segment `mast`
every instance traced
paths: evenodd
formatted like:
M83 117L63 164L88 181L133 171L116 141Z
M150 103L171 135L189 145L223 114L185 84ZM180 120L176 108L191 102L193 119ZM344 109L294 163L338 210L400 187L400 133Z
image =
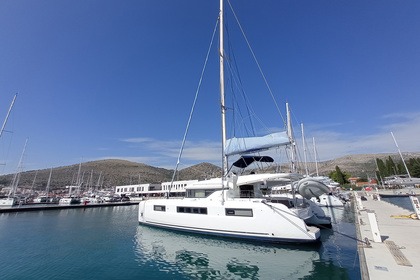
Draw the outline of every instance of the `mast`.
M223 14L224 13L223 8L223 0L220 0L219 28L219 58L220 80L220 87L221 109L221 116L222 138L222 167L223 169L222 178L225 178L228 172L228 168L227 157L225 153L226 139L227 139L226 132L226 114L225 99L224 76L224 40L223 31L224 27Z
M307 177L309 174L307 163L307 160L306 147L304 133L304 126L302 122L301 124L302 140L304 152L304 158L305 170Z
M287 102L286 104L287 122L287 132L291 145L291 172L296 172L296 165L295 161L296 155L296 149L294 140L293 135L291 120L289 107Z
M52 168L51 166L49 176L46 189L46 197L48 198L49 191L51 179L52 173Z
M11 111L14 104L15 100L17 96L17 93L16 93L13 99L8 111L5 119L3 123L2 127L0 131L0 138L2 135L5 127Z
M317 178L319 175L318 165L317 152L315 142L315 138L313 136L313 140L314 154L315 160L316 174Z
M100 172L96 186L99 188L100 184L101 177L102 175L102 171L100 171Z
M31 188L31 194L35 193L34 192L33 189L34 191L34 187L36 179L38 172L38 170L37 170L34 177Z
M10 198L12 194L14 196L19 182L20 176L20 174L22 170L22 163L28 140L28 138L26 138L25 144L19 161L17 169L17 172L16 172L12 182L12 186L9 193L8 197Z
M398 150L399 154L401 158L405 168L410 180L412 179L407 166L405 162L401 152L398 145L396 140L394 136L392 131L391 130L391 134L395 144Z

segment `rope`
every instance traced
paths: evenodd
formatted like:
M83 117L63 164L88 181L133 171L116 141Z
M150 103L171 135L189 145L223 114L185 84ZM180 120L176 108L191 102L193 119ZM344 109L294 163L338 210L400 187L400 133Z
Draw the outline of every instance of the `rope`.
M349 238L356 241L361 242L367 245L369 245L369 242L365 241L359 239L343 233L335 230L331 228L326 227L322 225L318 225L316 226L324 229L325 229L331 230L333 232Z

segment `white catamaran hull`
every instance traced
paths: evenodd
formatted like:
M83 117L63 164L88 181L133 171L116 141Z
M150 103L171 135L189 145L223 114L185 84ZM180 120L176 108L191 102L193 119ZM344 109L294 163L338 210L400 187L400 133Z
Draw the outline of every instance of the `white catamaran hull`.
M226 200L222 204L220 200L205 199L205 203L200 199L185 198L183 199L170 199L148 200L140 202L139 207L139 223L147 225L189 232L228 237L232 237L251 240L273 242L292 242L305 243L318 241L320 237L320 232L318 228L311 227L307 227L304 221L291 211L284 205L268 203L261 199L237 200L238 199Z

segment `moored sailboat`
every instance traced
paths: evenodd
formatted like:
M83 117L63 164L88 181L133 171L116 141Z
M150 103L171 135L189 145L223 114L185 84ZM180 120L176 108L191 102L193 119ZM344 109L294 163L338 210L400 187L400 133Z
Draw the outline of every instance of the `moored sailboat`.
M226 108L224 98L224 68L223 27L223 0L220 0L219 30L220 42L220 96L222 124L222 160L223 172L222 177L198 182L186 189L186 198L162 199L150 199L140 202L138 220L140 224L188 232L266 242L309 243L318 241L320 237L320 229L313 227L307 226L303 220L286 206L282 204L268 202L265 198L251 197L241 197L240 182L246 178L229 172L227 160L229 156L256 152L274 147L285 145L290 142L286 132L273 133L262 137L233 138L227 140L226 133ZM273 173L267 176L273 177Z

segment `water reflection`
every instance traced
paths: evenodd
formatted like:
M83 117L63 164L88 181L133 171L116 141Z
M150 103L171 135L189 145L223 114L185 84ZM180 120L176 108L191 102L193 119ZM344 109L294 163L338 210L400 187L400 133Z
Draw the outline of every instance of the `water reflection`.
M320 262L320 255L317 247L287 246L278 246L248 243L186 234L143 226L139 226L136 235L136 250L137 260L141 266L147 265L154 266L161 271L171 272L184 275L188 278L199 279L297 279L312 275L314 264Z

